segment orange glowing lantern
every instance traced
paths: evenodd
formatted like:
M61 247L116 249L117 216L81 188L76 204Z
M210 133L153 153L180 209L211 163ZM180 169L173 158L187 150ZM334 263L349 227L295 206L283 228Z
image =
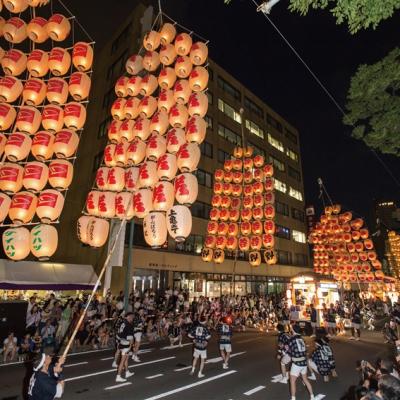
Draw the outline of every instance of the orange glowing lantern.
M49 69L48 64L48 53L38 49L32 51L28 57L27 62L27 69L30 74L34 77L42 77L46 75Z
M201 92L194 92L190 97L188 104L188 111L190 116L198 115L202 118L206 115L208 108L208 99L205 93Z
M68 18L60 14L53 14L49 19L46 25L47 32L51 39L55 41L60 42L66 39L70 32L71 26Z
M159 66L160 64L160 58L159 53L158 53L154 51L147 51L144 56L143 59L143 68L151 72L155 71Z
M126 156L128 164L137 165L141 163L144 160L146 152L146 144L141 139L137 138L133 141L133 142L129 144L129 147L128 147Z
M198 164L200 160L200 150L199 146L195 143L187 143L182 145L177 153L177 166L181 172L192 172L196 169Z
M45 131L40 131L35 134L32 141L31 150L32 154L37 160L42 161L49 159L53 154L54 135L50 133Z
M16 120L16 129L22 132L29 134L33 134L37 132L40 126L41 120L41 115L38 109L28 106L22 106L19 110Z
M59 47L53 47L49 54L48 61L48 66L51 72L55 76L63 76L69 71L71 63L71 57L69 53L66 49Z
M139 172L139 168L137 167L131 167L125 170L125 190L132 192L134 192L138 189L137 182L138 184Z
M27 58L25 54L21 51L16 49L9 49L4 55L1 60L1 64L4 71L5 75L9 75L18 76L25 70L27 62Z
M167 240L167 225L164 214L159 212L151 212L143 219L143 227L144 237L147 244L154 248L158 248L164 245Z
M167 227L169 233L171 237L175 239L175 241L180 242L184 241L190 234L192 227L192 216L190 210L186 206L180 205L176 205L167 211L166 215Z
M0 103L0 130L3 131L8 130L14 122L16 115L17 114L15 109L12 105L5 103Z
M77 130L82 129L85 123L86 119L86 108L80 103L74 102L70 102L65 105L64 110L64 123L66 127L70 129Z
M72 181L73 175L73 165L69 161L65 160L53 160L49 165L49 184L54 188L60 190L68 188Z
M251 234L251 223L247 221L243 221L240 226L240 230L242 235L247 236Z
M160 31L160 41L162 45L165 45L171 43L174 39L176 35L176 30L174 25L170 23L164 23Z
M138 117L139 113L139 107L140 101L141 100L136 97L131 97L126 100L124 107L124 118L129 119L135 119Z
M17 225L25 224L30 222L34 216L37 204L37 197L33 194L29 192L25 191L21 191L21 192L14 194L12 198L9 210L9 217L14 224Z
M125 170L121 167L111 167L108 171L107 180L107 184L106 182L107 188L108 190L117 192L122 191L125 185Z
M2 32L6 40L12 43L16 44L20 43L27 38L27 32L26 28L27 26L25 22L20 18L16 17L12 17L6 21L3 27Z
M8 103L12 103L19 97L23 90L23 86L21 82L18 78L10 76L5 76L0 79L0 100Z
M202 42L197 42L192 45L190 52L190 58L191 62L195 65L202 65L206 62L208 55L208 48L206 44Z
M47 22L47 20L41 17L35 17L28 23L27 28L26 28L29 39L36 43L42 43L46 41L49 37L49 35L46 28Z
M209 77L208 71L203 67L199 66L197 66L191 71L189 79L189 84L191 89L196 92L201 91L207 88Z
M160 135L156 133L153 133L148 140L146 148L146 156L148 160L155 161L166 152L166 139Z
M64 112L62 108L56 105L46 105L42 111L42 125L45 130L52 132L56 132L62 129L64 121Z
M17 132L9 135L7 141L5 145L4 152L7 158L11 161L19 161L24 159L28 156L30 149L32 141L29 136L23 133Z
M99 189L104 190L108 189L107 184L107 180L109 169L108 167L99 167L97 171L95 180L96 184L96 185Z
M23 100L27 105L36 106L42 104L46 96L47 86L42 80L34 78L26 80L22 94Z
M64 199L63 195L59 192L55 190L50 189L44 191L40 193L37 204L36 213L41 221L45 223L49 223L57 220L61 214L64 204Z
M81 72L87 71L91 69L93 62L93 50L92 46L88 43L84 42L75 42L72 53L72 62L76 69Z
M133 136L142 140L147 140L151 133L150 128L150 120L146 118L141 118L137 119L133 127Z
M165 111L169 113L171 109L175 104L174 96L172 90L165 89L160 92L158 99L158 109L161 110Z
M167 153L159 157L157 161L157 174L160 180L162 181L166 180L168 181L172 180L175 176L177 171L177 165L176 156L172 154Z
M18 192L22 187L23 167L17 164L13 163L4 163L0 168L0 190L6 193L12 194Z
M127 87L128 77L124 76L121 76L117 81L115 85L115 92L118 97L126 97L128 93L127 92Z
M33 162L29 162L25 164L22 182L25 189L35 193L43 190L46 185L48 178L49 172L48 168L45 163L35 161Z
M60 78L50 78L48 82L47 87L46 97L49 102L53 104L59 105L63 104L67 101L68 95L68 84L64 79Z
M272 235L275 233L275 225L274 221L271 220L267 220L263 222L264 233Z
M202 118L198 116L193 116L188 120L186 128L186 140L189 142L194 142L198 144L201 144L204 140L206 135L207 125L206 121Z
M204 248L203 247L201 254L202 260L205 262L211 262L213 259L213 250L210 248L206 248L208 247Z
M75 152L79 143L79 137L74 131L65 129L60 131L56 133L53 149L58 159L59 158L67 158L72 156Z
M161 135L165 134L167 130L169 125L169 121L168 114L163 110L158 110L153 116L150 123L150 130L152 133L156 133Z
M139 112L141 117L144 118L151 118L154 113L157 109L157 104L158 106L157 100L152 96L146 96L140 101L139 106Z
M249 251L250 247L250 238L245 236L239 237L238 244L240 251L245 252Z
M169 123L175 128L184 128L186 127L189 116L187 108L183 105L179 104L175 104L170 110L169 115Z
M174 44L175 46L176 51L178 55L183 56L187 55L190 51L193 43L190 35L186 33L181 33L176 36Z
M158 83L161 88L165 90L167 89L171 89L174 85L176 80L176 75L175 70L169 67L164 67L160 72L158 79Z
M81 101L87 98L89 94L91 85L91 80L87 74L83 72L74 72L70 77L68 86L69 92L73 99L77 101Z
M143 58L139 55L134 54L127 61L125 66L127 71L130 75L137 75L143 68Z

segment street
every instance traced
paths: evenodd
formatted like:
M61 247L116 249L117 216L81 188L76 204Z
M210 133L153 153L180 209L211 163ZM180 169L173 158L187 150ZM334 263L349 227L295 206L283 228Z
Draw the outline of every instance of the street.
M161 399L176 400L184 396L192 400L256 400L267 399L272 400L289 399L289 386L281 383L275 383L274 377L280 373L278 362L275 357L276 333L262 333L252 330L234 334L232 358L229 370L223 370L214 335L208 349L208 360L205 370L205 378L200 379L189 375L191 359L191 343L185 342L182 348L177 347L171 348L164 343L144 345L140 356L142 363L130 363L130 371L136 374L125 383L119 384L115 383L115 370L111 367L113 355L111 350L88 351L84 353L72 354L68 357L64 371L66 387L63 399L69 400L114 399L156 400ZM368 334L364 332L364 339L358 342L349 341L348 337L335 338L331 342L336 359L339 377L325 384L320 377L313 384L314 392L318 399L335 400L340 399L352 385L357 384L358 374L355 368L357 360L365 359L373 362L379 357L387 357L390 353L389 347L384 345L380 333ZM6 365L0 364L0 400L13 400L22 399L23 382L26 370L22 363ZM309 399L308 393L299 381L297 399ZM313 340L306 338L307 344L311 344Z

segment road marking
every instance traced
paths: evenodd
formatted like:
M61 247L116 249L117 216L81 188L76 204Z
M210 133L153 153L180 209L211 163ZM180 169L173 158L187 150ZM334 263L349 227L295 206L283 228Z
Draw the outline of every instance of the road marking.
M153 349L153 348L151 349L147 349L139 350L138 354L143 354L151 352ZM112 356L114 357L110 357L102 358L101 361L105 361L112 360L116 357Z
M186 367L185 367L174 369L175 372L178 372L190 369L191 367L192 369L192 366L188 366Z
M144 400L157 400L171 395L177 393L184 391L191 388L196 387L203 384L219 379L237 372L238 371L232 370L227 372L196 382L192 384L186 385L160 394L150 397Z
M258 386L244 393L244 395L249 396L255 393L264 389L265 389L265 386Z
M217 358L213 358L206 360L205 364L209 364L216 363L222 361L222 357L215 357ZM178 372L190 369L193 367L191 365L185 367L174 369L174 372ZM243 354L247 352L237 352L239 353L235 353L231 354L230 358L235 357Z
M71 367L80 365L89 364L87 363L89 362L86 361L82 362L71 364L64 365L64 367Z
M272 377L271 376L271 380L282 379L282 374L277 374L279 375L276 375Z
M146 379L154 379L162 376L165 374L157 374L155 375L146 377Z
M187 346L192 345L194 344L191 343L185 343L180 346L178 345L166 346L161 348L161 350L177 349L178 348Z
M104 388L104 390L111 390L126 386L133 384L130 382L124 382L126 383L122 383L117 385L111 386Z
M323 394L317 394L319 395L315 396L315 400L321 400L327 396Z
M109 370L101 371L97 372L83 375L69 378L65 379L66 383L68 381L72 381L86 378L98 375L106 374L108 373L118 371L116 370L118 369L114 368ZM175 356L170 356L172 357L168 357L151 361L145 362L138 364L131 365L127 368L136 368L141 366L146 365L152 364L169 360L176 358Z

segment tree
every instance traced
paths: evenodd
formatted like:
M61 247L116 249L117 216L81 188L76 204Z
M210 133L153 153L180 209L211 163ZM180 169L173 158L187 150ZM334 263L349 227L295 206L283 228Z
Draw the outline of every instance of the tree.
M361 65L352 79L347 98L348 101L346 105L348 112L344 119L344 123L353 126L352 136L363 141L370 147L379 150L383 153L392 154L400 157L400 48L395 48L383 60L371 65Z
M349 31L353 34L362 29L366 29L370 27L375 29L380 22L392 16L395 11L400 8L400 0L289 0L289 11L296 12L303 16L307 14L312 9L328 9L336 19L337 24L347 23ZM229 4L232 0L224 0L225 4Z

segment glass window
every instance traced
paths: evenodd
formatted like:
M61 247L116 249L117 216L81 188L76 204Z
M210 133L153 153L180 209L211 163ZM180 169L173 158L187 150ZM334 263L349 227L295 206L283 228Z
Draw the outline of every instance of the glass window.
M306 243L306 237L305 233L296 230L292 230L292 237L295 242L304 243Z
M99 139L107 135L108 129L108 127L112 120L112 116L110 116L102 122L99 127L98 136Z
M303 196L301 192L289 186L289 196L290 196L297 199L297 200L301 201L303 200Z
M113 102L116 97L115 90L113 86L105 95L103 99L103 108L108 109L106 110L110 109L111 106Z
M92 172L96 172L97 170L101 165L103 157L103 151L101 151L94 157L93 166Z
M211 188L213 184L213 175L201 169L197 169L199 170L196 170L195 175L197 176L198 182L201 185L206 187Z
M218 109L236 122L239 123L243 122L241 120L241 118L240 113L236 111L233 107L228 104L221 99L218 99Z
M203 246L203 237L200 235L190 235L184 242L176 243L176 247L175 249L176 251L189 253L200 254Z
M252 147L254 151L253 150L253 155L261 155L265 157L265 151L259 147L250 142L248 142L249 146L251 146Z
M288 175L293 178L300 182L301 180L301 175L299 171L295 169L290 166L288 166Z
M129 26L126 26L119 36L116 38L112 44L111 49L111 50L112 55L127 38L130 32L131 26L131 24L127 25Z
M274 188L279 191L283 193L286 193L287 191L287 185L283 182L275 178L274 179Z
M289 207L287 204L277 201L275 201L275 206L276 212L280 214L285 216L289 216Z
M287 251L279 250L277 252L278 259L278 263L283 265L287 265L291 264L291 253Z
M231 159L231 155L228 153L220 149L218 149L218 162L223 163L225 162L225 160Z
M262 128L258 126L255 122L248 120L245 121L246 127L252 134L253 134L263 139L264 139L264 132Z
M308 264L308 256L305 254L296 253L294 256L294 265L303 266L307 266Z
M267 114L267 123L272 126L276 129L282 132L282 126L272 115L268 114Z
M268 141L271 146L282 152L284 152L284 147L282 142L278 140L268 133Z
M280 238L284 238L285 239L290 240L290 229L287 227L276 224L275 232L275 236Z
M209 215L211 208L212 207L208 204L203 202L197 201L191 206L191 212L194 217L196 217L204 219L209 219Z
M107 75L107 80L115 80L113 79L120 75L125 68L125 64L127 56L127 50L125 50L119 58L108 68Z
M219 136L223 137L223 138L231 143L235 144L240 146L242 141L240 135L234 132L228 128L220 124L218 126L218 132Z
M304 212L295 208L292 208L291 210L292 214L292 218L298 220L302 222L304 222L305 215Z
M285 137L289 139L292 143L297 144L298 144L298 139L296 134L292 132L287 128L285 128Z
M235 88L229 83L222 78L220 77L218 77L218 81L217 81L219 89L220 88L226 93L238 101L241 101L241 96L240 91Z
M207 123L207 128L209 129L213 129L213 118L207 115L205 116L205 120Z
M245 95L244 102L244 107L249 111L253 113L262 119L264 119L264 114L262 108L260 107L247 97Z
M271 155L269 155L269 163L272 163L274 167L275 168L280 171L283 172L285 172L285 164L283 162L276 158Z
M298 162L298 154L292 150L288 148L286 150L286 155L293 160L297 162Z
M213 103L213 95L211 91L207 90L206 94L208 99L208 102L211 106Z
M210 158L213 158L213 145L210 143L205 141L203 142L202 142L200 146L201 154Z

